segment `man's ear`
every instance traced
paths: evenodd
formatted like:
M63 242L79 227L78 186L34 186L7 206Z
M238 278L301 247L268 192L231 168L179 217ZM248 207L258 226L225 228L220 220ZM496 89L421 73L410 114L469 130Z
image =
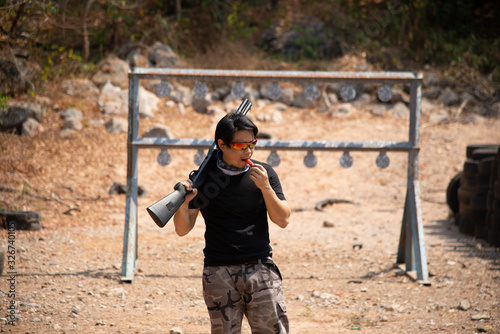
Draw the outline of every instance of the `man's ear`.
M227 147L222 139L218 139L218 145L221 150L224 151Z

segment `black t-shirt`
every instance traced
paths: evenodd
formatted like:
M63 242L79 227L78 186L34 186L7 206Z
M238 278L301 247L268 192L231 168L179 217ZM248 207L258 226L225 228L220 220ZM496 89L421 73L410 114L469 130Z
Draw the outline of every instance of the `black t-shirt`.
M230 265L252 262L269 256L271 252L267 212L262 192L249 177L249 171L235 176L229 176L223 173L219 168L215 167L208 174L206 178L198 188L198 195L188 204L191 209L199 208L206 224L205 241L206 242L204 252L206 266ZM268 174L270 184L280 201L285 199L278 176L272 167L266 163L256 162L265 168Z

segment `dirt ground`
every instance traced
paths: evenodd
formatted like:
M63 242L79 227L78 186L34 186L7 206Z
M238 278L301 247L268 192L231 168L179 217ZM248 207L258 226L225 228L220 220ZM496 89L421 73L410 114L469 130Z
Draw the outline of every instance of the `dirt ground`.
M201 217L190 234L181 238L175 235L172 223L160 230L147 215L145 208L172 191L172 186L196 167L192 161L196 151L184 150L171 151L172 163L164 168L155 163L158 150L140 150L139 183L147 192L139 201L138 267L132 284L120 283L126 196L107 194L114 182L126 184L126 134L108 135L102 124L103 117L93 102L67 99L49 109L42 123L44 131L33 138L0 133L0 185L16 191L0 191L0 204L8 209L41 211L44 228L40 231L15 231L15 298L8 296L12 286L7 267L0 281L1 331L21 333L168 333L176 327L186 334L210 333L209 321L201 293L201 279L204 224ZM354 165L346 170L339 165L340 152L315 152L319 164L311 170L303 165L304 152L280 152L281 164L276 168L289 203L295 209L313 205L330 197L354 202L327 206L323 212L313 210L293 211L289 227L282 229L273 225L270 231L275 260L282 273L292 333L334 333L358 331L364 333L500 333L500 251L473 237L460 234L449 213L445 192L450 179L462 169L467 144L500 143L500 120L491 119L437 124L429 121L430 111L423 110L420 132L419 176L421 191L421 208L430 285L422 285L395 267L406 191L407 153L389 153L390 167L380 170L375 163L377 153L352 152ZM316 111L291 108L283 113L283 121L278 123L255 121L261 130L273 134L275 139L370 140L408 140L408 120L389 115L378 117L361 110L343 118ZM200 115L188 108L183 116L174 109L162 108L154 120L141 120L141 135L153 122L168 125L174 137L211 138L214 127L221 115ZM62 121L55 111L76 105L84 114L85 129L63 138L59 135ZM7 323L12 300L18 316L14 326ZM256 150L253 158L265 161L270 151ZM5 244L9 234L2 229L0 236ZM266 112L254 106L251 113ZM242 333L251 333L246 323Z

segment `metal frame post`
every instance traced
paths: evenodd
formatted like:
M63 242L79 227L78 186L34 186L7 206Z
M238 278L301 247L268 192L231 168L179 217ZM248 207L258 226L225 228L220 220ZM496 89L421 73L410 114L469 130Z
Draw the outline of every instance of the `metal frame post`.
M419 134L421 89L421 80L413 80L410 90L410 114L409 141L415 149L408 152L408 166L407 189L404 210L402 225L397 258L397 265L406 264L404 269L411 277L416 270L415 279L420 281L425 284L429 284L428 279L427 259L426 258L424 236L421 210L420 203L420 189L418 177Z
M127 142L127 179L126 200L123 255L122 266L121 281L131 283L133 279L135 270L137 264L138 250L138 214L137 205L138 189L138 147L132 144L138 138L139 118L139 101L138 97L139 91L139 79L135 76L129 74L129 113L128 118L129 124Z

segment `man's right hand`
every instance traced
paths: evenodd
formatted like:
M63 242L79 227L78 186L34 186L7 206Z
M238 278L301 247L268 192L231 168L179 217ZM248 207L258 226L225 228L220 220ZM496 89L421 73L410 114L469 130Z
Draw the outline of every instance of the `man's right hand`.
M190 202L197 194L198 190L195 188L193 188L193 185L192 180L188 179L189 180L183 181L180 183L186 188L187 192L185 199L186 202Z

